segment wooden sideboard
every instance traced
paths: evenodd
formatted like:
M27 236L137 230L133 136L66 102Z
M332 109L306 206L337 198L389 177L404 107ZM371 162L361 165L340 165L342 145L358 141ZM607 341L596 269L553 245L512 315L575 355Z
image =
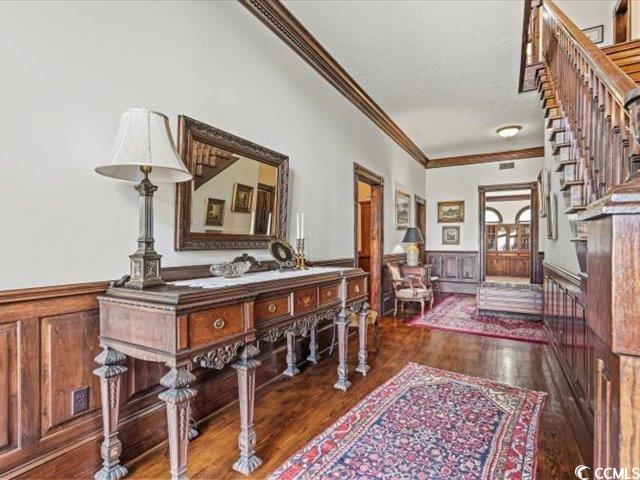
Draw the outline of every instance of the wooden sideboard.
M121 378L127 369L124 365L127 356L142 360L167 364L169 370L159 381L166 389L158 395L166 405L171 471L173 479L186 478L187 452L188 441L198 433L190 425L190 400L198 394L191 384L196 380L191 371L194 366L221 369L238 357L233 366L237 372L241 421L239 439L240 456L232 468L246 475L262 464L254 452L256 440L253 424L253 412L256 368L261 364L255 357L260 353L259 342L273 342L284 336L287 340L287 367L283 373L289 376L297 375L295 342L296 336L310 336L309 362L318 362L316 327L322 319L334 319L337 326L339 353L337 389L345 391L349 388L347 357L347 318L350 310L359 312L360 346L356 371L366 376L368 370L366 344L367 274L359 269L314 268L306 272L264 272L246 276L239 284L227 285L214 279L187 281L141 290L113 286L100 298L100 345L104 350L95 360L100 366L93 372L100 378L104 432L102 448L103 467L96 475L97 479L120 478L128 473L120 463L122 445L118 435L119 401Z

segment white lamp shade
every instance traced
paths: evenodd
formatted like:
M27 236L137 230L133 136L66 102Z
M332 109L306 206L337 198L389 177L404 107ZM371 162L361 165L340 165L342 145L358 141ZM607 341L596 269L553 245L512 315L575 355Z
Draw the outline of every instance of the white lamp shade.
M152 183L177 183L191 180L193 176L187 169L178 154L170 131L168 119L164 114L143 108L134 108L128 110L122 115L118 132L109 163L94 168L97 173L110 177L126 181L137 182L141 180L143 176L140 167L151 167L149 178Z

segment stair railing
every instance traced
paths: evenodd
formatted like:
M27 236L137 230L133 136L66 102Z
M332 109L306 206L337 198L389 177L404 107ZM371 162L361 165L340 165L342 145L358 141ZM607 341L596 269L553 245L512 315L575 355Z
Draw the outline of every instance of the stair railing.
M636 168L635 164L637 147L634 136L632 117L638 118L640 93L632 79L617 66L596 46L586 36L551 0L545 0L539 4L539 15L530 15L531 23L530 32L540 31L540 35L531 35L542 44L532 47L534 51L541 51L546 68L541 70L539 77L553 93L558 114L565 118L565 141L570 143L570 156L576 163L577 182L572 187L572 197L574 190L581 193L581 205L575 205L573 211L583 209L590 203L602 197L626 181Z

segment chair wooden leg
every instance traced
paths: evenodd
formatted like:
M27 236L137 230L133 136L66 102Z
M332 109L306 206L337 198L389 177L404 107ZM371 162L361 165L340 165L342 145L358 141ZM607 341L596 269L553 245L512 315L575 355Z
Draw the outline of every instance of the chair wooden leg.
M424 310L425 304L424 299L422 299L420 300L421 312L421 317L424 318Z
M397 314L398 303L398 299L396 297L395 301L394 310L394 318L396 318Z
M433 293L430 300L430 310L433 310L434 298Z

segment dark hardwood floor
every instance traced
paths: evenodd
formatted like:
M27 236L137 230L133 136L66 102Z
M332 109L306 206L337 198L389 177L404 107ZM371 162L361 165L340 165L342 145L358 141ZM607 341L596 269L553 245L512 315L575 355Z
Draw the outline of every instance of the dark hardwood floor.
M336 379L337 351L330 359L325 351L319 365L302 364L300 375L291 379L282 377L257 391L256 406L257 453L265 462L250 478L264 478L304 444L325 429L375 388L395 374L409 361L434 367L486 378L511 385L548 392L549 396L542 416L539 447L538 479L574 478L574 468L583 461L563 410L546 355L552 355L548 346L405 326L404 320L384 317L382 323L381 350L375 353L370 345L369 362L372 368L366 378L354 372L357 361L357 338L353 334L349 345L350 373L353 384L346 394L331 387ZM237 456L237 440L239 420L238 408L234 405L200 426L200 436L191 443L189 449L189 474L191 478L223 479L244 477L230 469ZM130 478L168 478L168 460L164 457L165 445L129 464Z

